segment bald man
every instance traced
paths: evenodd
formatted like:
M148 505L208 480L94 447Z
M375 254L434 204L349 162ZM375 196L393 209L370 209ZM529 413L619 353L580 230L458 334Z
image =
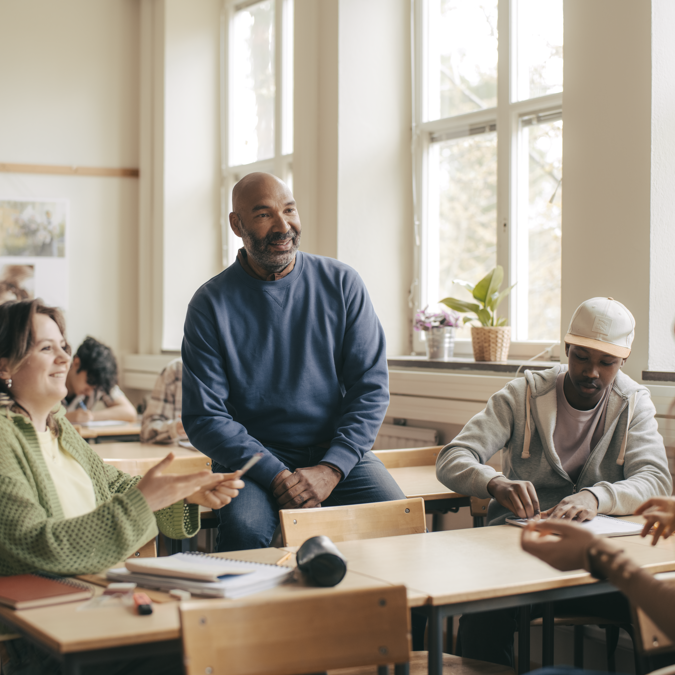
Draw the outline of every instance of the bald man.
M247 474L246 487L237 499L219 511L218 551L269 547L278 524L278 509L339 505L401 499L405 497L380 461L369 451L385 415L389 399L384 333L362 280L353 269L333 259L299 252L301 225L295 201L287 185L270 174L256 173L244 177L234 188L230 227L245 243L233 264L198 290L189 305L183 338L183 387L182 422L193 445L213 459L213 471L228 472L241 468L254 453L262 452L262 458Z

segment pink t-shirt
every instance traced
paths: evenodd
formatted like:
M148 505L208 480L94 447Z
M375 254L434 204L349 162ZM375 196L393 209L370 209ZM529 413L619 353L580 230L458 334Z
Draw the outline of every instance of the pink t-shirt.
M599 402L590 410L584 411L573 408L568 402L564 393L564 379L567 373L563 372L558 375L556 384L557 406L557 418L553 436L554 446L563 468L575 483L591 451L597 444L604 433L607 404L611 387L607 388Z

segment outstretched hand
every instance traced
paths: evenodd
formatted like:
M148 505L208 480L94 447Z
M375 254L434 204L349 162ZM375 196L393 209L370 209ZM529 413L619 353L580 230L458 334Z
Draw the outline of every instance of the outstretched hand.
M210 485L206 485L193 494L186 498L186 502L203 506L213 509L219 509L228 504L239 494L239 490L245 487L244 482L239 479L241 472L237 471L229 474L213 474L221 477L222 481L214 486Z
M566 497L560 501L557 505L541 513L542 519L554 519L558 518L562 519L575 520L580 522L591 520L597 515L598 505L598 501L594 494L588 490L583 490Z
M207 470L187 475L169 474L164 473L175 458L172 452L149 470L136 486L143 495L152 511L158 511L201 490L214 488L230 475L226 474L214 474Z
M655 497L646 501L636 509L635 515L643 515L646 521L641 534L642 538L646 536L654 526L652 545L656 545L661 536L665 539L669 537L675 530L675 498L671 497Z
M521 545L524 550L559 570L564 571L583 568L588 548L592 545L596 538L590 531L577 524L556 519L548 519L530 522L524 529L521 538Z
M311 508L320 506L323 501L328 498L340 480L340 472L326 465L319 464L313 467L301 468L292 473L287 470L280 472L275 478L271 485L273 495L281 508Z

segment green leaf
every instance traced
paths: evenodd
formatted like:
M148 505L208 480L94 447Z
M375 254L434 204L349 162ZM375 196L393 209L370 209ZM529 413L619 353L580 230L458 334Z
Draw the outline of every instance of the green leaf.
M473 297L485 306L487 306L489 300L494 292L497 291L503 280L503 268L499 265L496 267L475 285L473 292Z
M505 326L507 323L507 319L506 317L503 317L499 318L496 324L496 326Z
M473 285L466 281L456 279L452 282L467 289L469 292L473 293L474 287Z
M494 293L490 301L490 305L489 305L491 309L496 310L496 309L505 297L509 294L516 284L509 287L498 293Z
M454 310L461 313L472 312L477 312L480 310L480 306L474 303L471 303L460 300L453 298L449 297L439 301Z
M463 322L465 325L470 322L475 320L476 317L470 316L464 316L463 318Z
M491 313L486 309L480 309L476 312L479 320L483 326L491 326L492 317Z

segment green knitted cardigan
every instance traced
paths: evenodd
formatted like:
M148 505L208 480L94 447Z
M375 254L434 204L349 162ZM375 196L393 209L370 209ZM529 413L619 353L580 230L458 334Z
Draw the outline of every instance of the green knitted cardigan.
M65 518L51 475L44 460L34 427L28 418L3 407L0 411L0 575L20 574L39 570L65 575L96 573L113 566L128 557L160 530L170 538L179 539L195 536L200 526L198 506L179 502L153 514L137 486L140 476L132 477L103 462L64 416L65 410L61 407L55 415L59 430L59 443L84 469L92 480L97 505L94 511L74 518Z

